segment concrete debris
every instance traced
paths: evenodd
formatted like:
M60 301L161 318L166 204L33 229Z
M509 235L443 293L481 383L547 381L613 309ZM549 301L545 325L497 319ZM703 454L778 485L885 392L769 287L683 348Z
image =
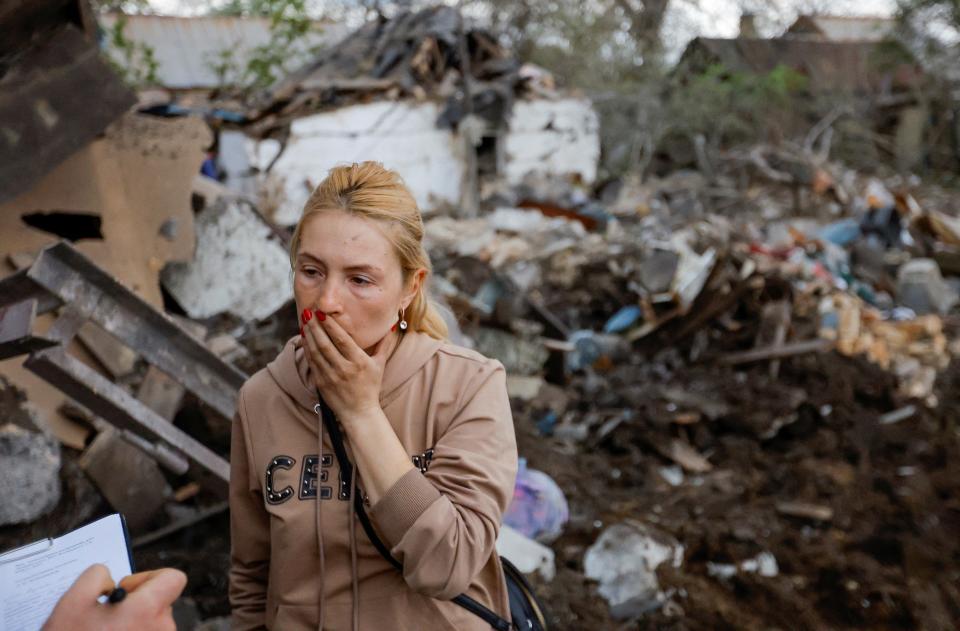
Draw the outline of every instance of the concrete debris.
M521 63L499 43L497 36L473 24L455 8L442 6L415 11L401 11L389 18L379 15L336 44L320 50L312 61L250 100L244 112L242 132L248 140L244 152L223 161L229 188L246 195L261 187L267 215L280 226L295 223L318 176L350 156L379 160L402 175L422 209L429 212L457 209L465 216L477 215L476 191L499 180L516 186L530 174L541 174L594 183L600 151L599 118L591 102L576 94L559 92L546 70L529 66L521 73ZM236 130L226 130L220 139L225 147L237 146ZM251 181L251 173L263 174Z
M534 400L537 397L545 383L542 377L536 376L525 376L513 374L507 375L507 389L510 397L526 401Z
M626 619L641 615L662 606L666 597L660 590L656 570L663 563L679 568L683 560L684 548L673 539L642 523L631 521L613 525L606 529L587 551L583 561L585 577L599 582L598 591L609 603L612 616L617 619Z
M221 198L218 202L203 211L196 219L197 251L192 262L171 264L164 269L162 279L164 286L192 318L205 318L229 311L245 320L258 320L268 317L289 301L292 291L289 256L283 245L272 238L272 231L250 208L241 203ZM225 275L223 269L231 269L233 273Z
M112 429L100 433L83 454L79 463L84 472L90 477L113 508L124 515L131 531L140 532L147 528L162 511L165 501L172 492L156 462Z
M61 493L60 471L61 457L60 443L54 438L42 433L29 431L12 423L0 425L0 490L4 499L0 504L0 526L29 523L54 509L60 499Z
M540 372L544 363L550 354L543 345L536 342L523 339L495 329L484 328L478 330L474 336L477 350L483 354L501 361L509 374L534 375Z
M930 259L921 258L908 261L899 270L897 276L897 296L901 304L910 308L919 315L934 313L943 315L949 312L960 300L957 290L944 282L937 261Z

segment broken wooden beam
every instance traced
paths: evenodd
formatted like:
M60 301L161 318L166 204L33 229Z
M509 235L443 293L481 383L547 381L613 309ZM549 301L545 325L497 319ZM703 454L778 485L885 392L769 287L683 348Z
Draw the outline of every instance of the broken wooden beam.
M815 339L781 345L772 346L729 354L719 358L720 363L735 365L771 359L781 359L803 354L825 352L833 348L833 342L825 339Z
M796 501L785 501L776 503L776 510L780 513L787 516L809 519L816 521L828 521L832 520L834 514L833 509L828 506Z
M760 348L768 345L773 348L779 348L785 344L791 321L791 304L786 300L780 300L768 303L762 308L761 323L755 346ZM772 379L776 379L779 373L780 359L775 359L770 362L769 373Z

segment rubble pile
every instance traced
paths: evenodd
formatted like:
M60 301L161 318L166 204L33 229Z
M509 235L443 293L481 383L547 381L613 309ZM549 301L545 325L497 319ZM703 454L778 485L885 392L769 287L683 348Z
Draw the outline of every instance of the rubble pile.
M610 628L632 619L642 628L757 628L770 626L948 628L960 611L953 526L957 520L956 384L958 255L960 237L950 192L892 179L884 183L823 164L794 182L771 178L760 168L744 187L732 177L682 173L643 184L628 182L594 193L563 181L529 178L520 186L487 190L488 211L473 220L433 215L424 227L434 267L432 294L449 312L453 339L504 362L525 472L498 547L534 577L558 628ZM13 386L0 387L4 445L12 466L24 456L47 463L14 489L0 548L72 527L106 510L128 514L139 564L188 567L191 586L177 613L183 625L228 614L225 586L229 549L223 493L229 437L229 393L276 354L297 327L293 310L281 307L263 320L230 306L193 319L164 314L121 286L63 241L30 258L7 257L20 271L2 280L7 308L0 312L5 354L30 353L25 366L75 399L58 410L94 433L75 446L55 439ZM62 351L75 336L100 362L97 375ZM257 223L263 248L279 248L275 234ZM163 275L171 294L192 305L168 274ZM209 552L200 564L193 553L201 539ZM48 325L33 331L33 318L43 311Z
M425 225L436 273L435 291L457 315L466 339L506 364L522 456L557 480L569 500L571 520L554 548L558 578L540 583L559 628L615 628L616 620L636 618L640 628L792 628L916 628L950 628L960 614L960 592L944 583L955 581L957 544L947 535L957 518L957 436L950 410L956 407L957 320L952 311L957 280L940 261L956 248L948 209L956 197L921 204L926 188L847 176L846 191L806 192L810 203L803 213L790 208L795 194L763 179L744 191L731 187L721 193L698 176L677 176L701 185L680 196L670 180L633 190L634 204L616 198L616 214L587 198L556 214L557 198L496 209L479 220L432 219ZM699 209L680 222L673 212L673 201ZM565 203L579 197L566 186Z
M408 140L413 119L398 118L393 146L406 156L415 144L435 158L433 171L412 160L424 192L469 174L470 212L450 213L434 203L424 230L434 269L431 291L449 319L452 339L503 362L523 461L497 549L531 577L546 604L552 629L955 628L960 616L960 448L957 431L960 337L960 194L911 178L866 176L828 161L830 119L816 126L803 147L763 145L728 151L717 165L698 155L698 168L644 181L630 176L593 188L599 147L591 105L557 98L549 72L521 64L488 32L464 24L456 9L441 7L376 19L264 93L245 131L278 145L270 166L287 168L292 222L278 222L259 200L196 174L201 165L212 166L210 130L197 117L163 120L127 109L134 96L93 56L95 33L85 2L67 2L56 12L25 5L8 15L33 28L10 44L30 48L11 57L12 77L39 77L36 82L10 81L9 111L30 112L45 99L70 105L45 111L44 143L11 141L18 158L0 170L0 329L0 551L63 532L110 512L125 513L137 567L177 566L189 574L187 593L174 607L179 629L225 629L227 613L229 440L237 393L245 378L272 360L299 326L290 293L286 225L296 221L304 196L327 167L305 157L356 155L334 144L296 146L295 118L383 100L366 133L374 134L398 102L439 101L419 123L464 135L475 160L437 158L423 136ZM96 116L64 98L88 74L104 107ZM470 128L477 118L498 129L513 104L514 135ZM522 116L522 96L542 97ZM458 184L446 199L452 204L464 199ZM452 153L453 135L433 139ZM307 119L298 132L326 129Z

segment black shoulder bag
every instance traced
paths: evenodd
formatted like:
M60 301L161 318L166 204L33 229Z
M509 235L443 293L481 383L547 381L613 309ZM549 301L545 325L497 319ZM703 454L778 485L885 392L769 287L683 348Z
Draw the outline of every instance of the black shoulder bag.
M510 561L501 556L508 593L512 622L505 620L497 614L464 593L451 600L465 609L478 616L498 631L546 631L547 627L542 607L535 595L532 588L523 575ZM332 445L341 470L341 492L349 492L353 472L353 466L346 454L340 429L334 414L318 392L319 402L317 409L330 436ZM381 556L402 572L402 564L392 556L389 550L376 533L366 513L363 500L360 493L356 493L353 499L354 509L363 529Z

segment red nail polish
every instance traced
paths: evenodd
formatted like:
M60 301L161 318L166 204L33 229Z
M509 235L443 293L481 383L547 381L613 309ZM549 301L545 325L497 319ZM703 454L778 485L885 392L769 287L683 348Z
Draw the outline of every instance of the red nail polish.
M312 318L313 315L310 309L304 309L302 315L303 321L304 323L309 322Z
M397 324L395 323L390 327L391 332L395 332L397 329Z
M316 316L320 322L325 321L326 317L325 313L317 309L316 314Z

